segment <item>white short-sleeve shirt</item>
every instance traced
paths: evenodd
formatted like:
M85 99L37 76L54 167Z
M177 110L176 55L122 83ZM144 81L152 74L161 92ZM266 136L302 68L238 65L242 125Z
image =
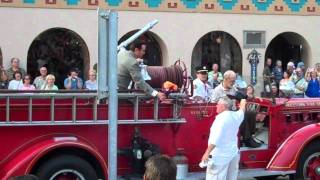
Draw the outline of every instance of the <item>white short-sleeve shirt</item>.
M237 111L225 111L217 115L210 129L210 134L208 144L212 144L216 146L215 147L210 154L212 157L213 164L220 165L226 164L230 162L234 156L238 154L238 133L239 127L242 122L244 118L244 113L242 109Z

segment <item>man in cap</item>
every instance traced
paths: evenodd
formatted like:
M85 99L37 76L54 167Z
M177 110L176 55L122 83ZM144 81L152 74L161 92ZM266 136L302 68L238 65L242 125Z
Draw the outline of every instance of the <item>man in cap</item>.
M208 70L206 66L199 66L197 67L196 68L196 74L197 78L193 81L193 99L203 101L208 101L212 90L211 86L209 85L207 81L208 77Z

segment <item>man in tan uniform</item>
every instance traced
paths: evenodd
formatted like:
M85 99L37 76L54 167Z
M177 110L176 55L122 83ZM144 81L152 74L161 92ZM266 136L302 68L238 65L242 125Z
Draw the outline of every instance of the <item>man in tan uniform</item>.
M137 89L142 90L146 93L154 97L157 96L160 100L164 100L166 98L165 94L157 91L153 89L150 85L146 83L141 74L141 69L139 65L139 62L135 59L140 58L142 58L145 53L146 49L146 44L138 42L136 42L132 44L131 43L130 50L128 51L124 49L121 49L118 54L118 86L119 90L127 90L131 80L132 81L134 82Z

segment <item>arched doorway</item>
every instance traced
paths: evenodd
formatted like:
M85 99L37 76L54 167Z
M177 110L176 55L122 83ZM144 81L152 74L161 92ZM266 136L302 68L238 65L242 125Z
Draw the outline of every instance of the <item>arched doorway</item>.
M53 28L47 30L43 32L34 39L30 46L28 51L27 64L28 73L34 78L39 75L39 67L46 66L48 70L48 73L54 74L56 77L56 85L58 85L59 89L64 89L63 82L66 77L71 69L77 69L80 71L79 76L85 80L87 77L87 73L90 69L89 64L90 64L88 47L83 39L76 33L68 29L62 28Z
M195 75L194 71L195 67L202 65L202 66L206 66L210 69L212 68L212 64L216 63L219 64L221 73L231 69L237 73L242 74L242 53L239 44L236 39L227 32L219 31L213 31L206 34L199 39L194 48L192 54L192 61L191 65L192 71L191 71L193 76Z
M159 44L160 39L157 35L149 31L145 33L138 38L139 41L146 43L147 47L146 52L143 58L144 60L144 64L148 65L149 66L158 66L162 65L162 57L163 59L160 43ZM127 39L139 30L135 30L130 32L129 32L123 36L122 36L118 42L119 44ZM129 46L125 48L129 49Z
M283 68L286 69L287 63L290 61L294 62L296 66L298 62L303 61L306 65L307 68L310 56L310 51L311 53L310 47L308 43L303 36L300 35L294 32L285 32L278 35L272 39L267 48L265 55L265 59L269 58L269 57L273 60L273 65L275 64L276 60L281 60L283 65Z

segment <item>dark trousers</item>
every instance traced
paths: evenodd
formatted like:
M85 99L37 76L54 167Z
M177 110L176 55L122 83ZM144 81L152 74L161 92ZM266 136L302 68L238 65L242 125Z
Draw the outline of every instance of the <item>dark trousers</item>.
M244 141L245 140L251 138L254 133L255 133L256 127L256 114L258 113L251 111L245 111L244 118L244 119L240 127L240 133Z

